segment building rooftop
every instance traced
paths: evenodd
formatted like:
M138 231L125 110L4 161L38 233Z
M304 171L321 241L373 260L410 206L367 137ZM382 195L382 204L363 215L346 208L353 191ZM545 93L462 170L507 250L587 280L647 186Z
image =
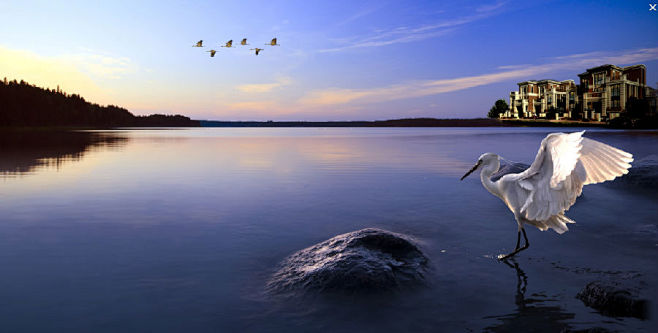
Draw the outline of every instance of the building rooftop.
M615 65L609 64L605 64L603 65L602 65L591 68L586 69L586 72L582 74L597 72L604 70L610 69L611 68L619 70L623 69Z
M637 68L642 68L646 69L646 66L642 64L638 64L629 66L623 68L624 71Z
M551 79L543 79L541 80L530 80L518 83L516 84L519 85L519 86L527 84L534 84L553 83L559 84L561 83L570 82L575 83L574 80L569 80L571 79L560 81L559 81Z
M620 71L624 71L636 68L645 68L646 70L646 66L642 64L638 64L625 67L621 67L614 65L610 64L606 64L604 65L603 65L587 69L585 73L578 74L578 76L585 76L593 73L602 71L610 69L615 69Z

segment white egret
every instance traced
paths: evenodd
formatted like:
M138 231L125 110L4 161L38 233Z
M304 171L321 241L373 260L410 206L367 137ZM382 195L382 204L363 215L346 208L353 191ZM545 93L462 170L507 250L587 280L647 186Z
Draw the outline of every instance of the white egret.
M266 45L275 46L279 46L281 45L277 44L277 38L273 38L269 44L264 44Z
M247 43L247 38L243 38L241 42L241 45L250 45L248 44Z
M493 153L486 153L480 156L474 167L463 176L461 180L477 169L481 169L481 182L488 191L502 200L513 213L518 226L515 251L505 255L499 255L498 259L506 259L529 247L529 243L524 228L525 224L533 225L543 231L550 228L560 234L568 230L567 223L576 223L563 214L575 203L577 197L581 194L583 186L611 180L627 173L633 159L631 154L597 141L582 137L584 131L572 133L551 133L544 138L534 161L529 168L520 173L506 175L494 182L490 178L500 167L500 157ZM523 247L519 247L521 232L526 243Z
M230 40L223 46L220 47L222 47L231 48L232 46L232 42L234 41Z
M195 45L192 46L194 47L203 47L203 40L199 40Z
M213 49L210 50L205 52L210 52L210 57L214 57L217 51Z
M257 48L253 48L249 50L255 50L255 55L258 55L260 51L264 50L263 49Z

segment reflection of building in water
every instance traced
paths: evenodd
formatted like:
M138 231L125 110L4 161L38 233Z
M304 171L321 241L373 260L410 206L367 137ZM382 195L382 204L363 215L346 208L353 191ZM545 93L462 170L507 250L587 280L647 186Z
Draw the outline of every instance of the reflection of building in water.
M510 109L506 112L502 113L500 117L527 118L547 118L551 119L570 118L578 118L596 120L600 121L614 119L626 110L627 104L631 98L642 99L648 99L651 106L655 110L655 90L646 85L646 66L641 64L624 67L608 64L588 69L583 73L578 75L581 83L577 86L573 80L556 81L552 80L526 81L518 83L519 89L510 93Z
M101 133L81 131L15 130L0 131L0 150L2 154L0 161L0 176L8 176L29 173L40 167L54 167L59 169L63 162L81 160L90 149L97 147L110 148L124 145L128 138L109 133Z

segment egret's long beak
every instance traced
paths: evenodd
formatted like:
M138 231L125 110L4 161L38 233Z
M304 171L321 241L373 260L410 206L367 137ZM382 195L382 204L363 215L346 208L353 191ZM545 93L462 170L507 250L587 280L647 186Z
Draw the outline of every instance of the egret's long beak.
M481 162L481 160L479 160L465 175L461 177L460 181L464 179L473 172L480 166Z

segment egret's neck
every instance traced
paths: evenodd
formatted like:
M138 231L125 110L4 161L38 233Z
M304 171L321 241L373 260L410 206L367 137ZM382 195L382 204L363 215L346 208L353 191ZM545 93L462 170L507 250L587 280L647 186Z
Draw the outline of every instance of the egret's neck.
M495 163L497 164L493 164L485 165L482 169L480 175L481 181L484 187L491 193L499 197L500 197L500 190L495 182L491 181L491 177L499 168L499 163Z

